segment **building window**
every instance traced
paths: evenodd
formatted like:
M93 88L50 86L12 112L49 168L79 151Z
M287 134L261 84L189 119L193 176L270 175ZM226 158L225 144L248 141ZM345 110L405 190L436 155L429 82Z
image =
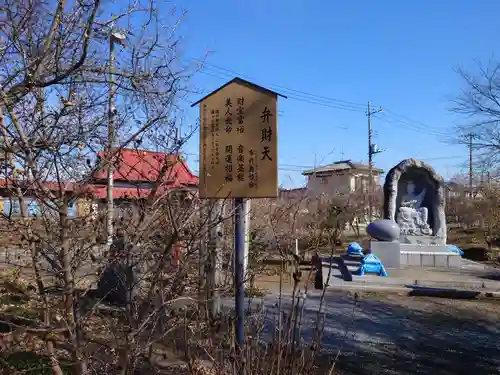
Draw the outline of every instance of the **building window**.
M320 183L323 184L328 184L328 179L325 177L321 177L320 179Z

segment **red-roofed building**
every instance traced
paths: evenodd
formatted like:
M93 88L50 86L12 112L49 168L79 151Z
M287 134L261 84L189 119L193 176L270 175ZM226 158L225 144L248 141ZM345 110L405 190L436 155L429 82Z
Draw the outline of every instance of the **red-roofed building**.
M162 194L168 190L178 189L183 190L193 190L197 189L198 183L198 177L191 172L185 161L181 158L174 155L158 152L130 149L121 149L116 157L115 170L113 175L114 179L114 198L118 199L125 198L144 197L148 195L155 183L159 182L158 190L158 194ZM107 171L105 168L96 172L92 177L92 190L97 198L105 199L107 186ZM104 152L100 152L98 157L104 157Z
M115 164L113 197L118 203L146 197L150 194L153 187L158 182L157 195L161 195L168 191L176 190L196 192L198 185L198 177L192 173L184 160L180 157L169 154L144 150L123 149L119 151ZM107 169L103 168L93 174L91 181L85 184L73 182L63 182L59 184L55 182L44 182L45 187L55 192L64 191L68 194L85 195L98 203L106 201L107 193ZM12 195L11 184L5 180L0 180L0 196L5 198L0 201L0 209L6 214L20 215L20 210L18 200L4 199ZM29 197L33 195L27 186L23 188L29 210L36 214L38 210L37 200ZM70 215L77 215L77 205L72 205ZM104 153L100 152L98 157L104 157Z

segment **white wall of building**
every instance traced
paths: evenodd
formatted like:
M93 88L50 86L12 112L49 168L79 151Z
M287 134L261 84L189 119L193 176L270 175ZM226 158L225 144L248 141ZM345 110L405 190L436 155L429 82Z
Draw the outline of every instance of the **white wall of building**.
M368 172L347 171L342 173L337 173L329 175L308 175L307 190L314 195L323 193L332 194L342 194L346 195L358 191L368 191ZM373 176L374 186L380 185L380 176L375 174Z

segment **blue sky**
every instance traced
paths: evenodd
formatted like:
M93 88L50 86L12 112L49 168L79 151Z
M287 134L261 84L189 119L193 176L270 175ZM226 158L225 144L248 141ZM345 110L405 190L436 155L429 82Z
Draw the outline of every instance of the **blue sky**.
M459 66L474 69L474 60L488 62L494 55L500 34L500 24L494 19L500 12L500 1L484 0L479 3L465 0L417 1L384 0L376 1L338 1L264 0L242 1L215 0L211 1L183 0L176 6L186 8L188 14L179 31L183 38L183 58L186 62L210 52L206 69L196 75L193 84L210 92L236 75L281 92L290 97L279 101L279 155L280 183L286 187L302 186L304 182L301 171L310 167L343 159L367 162L367 131L366 104L370 100L374 108L383 107L384 113L373 117L374 143L386 151L375 156L375 166L387 170L404 158L414 157L428 161L446 178L466 170L467 150L463 145L451 145L444 141L451 133L455 123L462 120L450 112L451 100L463 86L463 80L454 70ZM190 167L198 171L198 138L194 137L186 148ZM195 124L198 114L198 108L186 109L186 122Z

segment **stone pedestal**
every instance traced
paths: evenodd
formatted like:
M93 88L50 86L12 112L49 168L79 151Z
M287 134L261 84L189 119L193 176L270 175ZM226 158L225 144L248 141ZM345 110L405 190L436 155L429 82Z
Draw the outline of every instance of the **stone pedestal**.
M440 237L435 236L421 235L401 235L398 241L402 244L428 245L445 245L445 239Z
M420 244L404 243L400 243L400 246L401 252L420 252L427 253L431 252L435 253L438 252L442 252L446 253L447 252L446 247L446 245L442 244Z
M461 256L459 254L448 252L423 252L405 251L401 251L401 263L402 267L409 266L416 266L438 268L461 268L462 262Z
M375 241L371 241L370 246L372 253L378 257L382 262L385 268L390 269L395 269L403 268L407 266L433 267L440 268L460 268L462 264L461 255L447 251L445 245L435 244L415 244L401 243L396 241L392 242Z
M384 267L388 269L393 268L401 269L401 250L399 242L389 242L375 241L371 241L370 246L371 252L381 260Z

